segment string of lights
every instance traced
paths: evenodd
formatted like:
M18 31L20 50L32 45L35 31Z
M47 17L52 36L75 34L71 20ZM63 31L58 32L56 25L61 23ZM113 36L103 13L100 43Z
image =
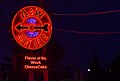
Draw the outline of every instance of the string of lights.
M85 13L81 14L63 14L51 13L51 15L60 16L85 16L94 15L107 14L111 13L120 12L120 10L109 10L111 11L98 12ZM104 34L102 35L107 34L120 34L120 32L82 32L78 31L68 30L63 29L53 28L57 31L67 32L70 33L83 34L89 34L93 35L97 34L95 35Z
M120 10L111 10L109 11L97 12L93 12L80 14L61 14L55 13L51 13L51 15L60 16L85 16L94 15L107 14L111 13L120 12Z
M62 29L54 28L54 30L59 31L71 33L80 34L84 34L97 35L101 35L114 34L120 34L120 32L83 32L70 30L66 30Z

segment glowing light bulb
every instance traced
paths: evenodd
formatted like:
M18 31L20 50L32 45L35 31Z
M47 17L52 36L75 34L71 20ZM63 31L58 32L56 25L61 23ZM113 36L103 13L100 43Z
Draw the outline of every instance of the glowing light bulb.
M90 72L90 69L87 70Z

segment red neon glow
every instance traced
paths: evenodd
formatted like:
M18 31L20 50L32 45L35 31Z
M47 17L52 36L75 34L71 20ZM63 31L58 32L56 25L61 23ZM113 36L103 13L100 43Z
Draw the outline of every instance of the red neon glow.
M25 64L24 65L24 69L47 69L48 68L47 65L44 64L44 62L48 59L46 57L40 56L24 56ZM27 64L26 65L26 63L27 63Z
M14 17L12 23L12 33L14 37L14 38L17 42L18 44L27 49L34 50L42 48L45 44L46 45L50 38L52 33L52 23L48 14L42 9L36 6L28 6L26 7L25 7L18 11Z
M36 60L36 57L25 56L25 60Z
M66 29L68 30L62 29L57 29L57 28L54 30L65 32L78 34L87 34L94 35L98 35L111 34L120 34L120 32L83 32L70 30Z
M64 16L85 16L94 15L105 14L117 12L120 12L120 10L111 10L109 11L97 12L86 13L80 14L61 14L55 13L51 13L51 15Z
M41 61L30 61L31 64L41 64Z
M25 56L25 60L47 60L47 58L42 56L43 57L38 56L40 57L29 56Z
M35 66L25 65L24 68L27 69L47 69L47 66L41 65L43 66L39 65Z

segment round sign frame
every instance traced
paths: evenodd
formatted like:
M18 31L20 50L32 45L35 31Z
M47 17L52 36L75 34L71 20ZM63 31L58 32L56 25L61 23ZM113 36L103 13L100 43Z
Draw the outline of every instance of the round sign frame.
M35 6L27 6L23 8L18 11L15 15L12 21L12 25L11 27L13 36L17 43L24 48L31 50L36 50L41 48L47 44L51 37L52 33L52 23L50 17L42 8Z

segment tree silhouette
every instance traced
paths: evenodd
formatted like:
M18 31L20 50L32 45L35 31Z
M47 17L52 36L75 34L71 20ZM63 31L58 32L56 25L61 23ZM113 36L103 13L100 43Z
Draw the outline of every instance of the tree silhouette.
M112 77L112 81L120 81L120 55L117 55L117 56L114 60L111 65L112 65L111 70Z
M0 78L1 80L0 81L10 81L9 78L10 80L11 68L11 57L10 56L6 56L6 57L1 58L4 59L6 62L2 64L0 64Z
M89 68L87 81L104 81L102 80L101 79L103 70L102 69L101 65L99 61L99 59L96 53L93 53L93 56L91 60L89 61L91 61L89 65L88 66Z

